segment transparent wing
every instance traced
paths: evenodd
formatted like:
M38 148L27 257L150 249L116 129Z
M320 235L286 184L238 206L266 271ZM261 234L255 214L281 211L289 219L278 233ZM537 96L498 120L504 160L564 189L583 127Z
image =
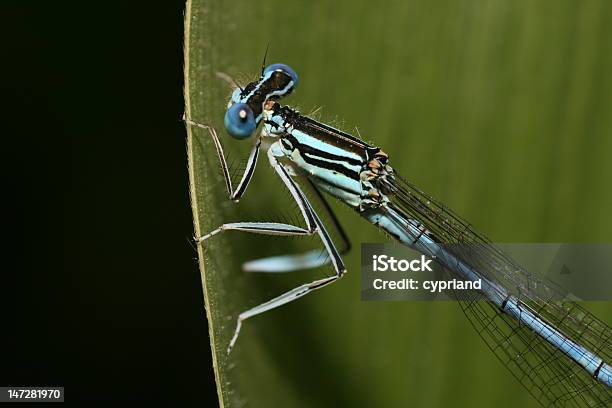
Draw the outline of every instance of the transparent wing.
M497 248L492 242L472 228L467 222L396 174L393 178L381 179L379 188L388 194L392 205L427 228L429 235L442 244L458 259L470 266L482 277L498 284L523 302L529 309L568 337L596 354L609 364L612 359L612 332L608 325L574 302L564 300L560 290L544 278L530 273ZM504 312L477 292L457 291L453 295L459 300L464 313L482 338L500 360L543 406L591 407L608 406L612 403L612 391L607 385L595 379L579 365L540 336Z

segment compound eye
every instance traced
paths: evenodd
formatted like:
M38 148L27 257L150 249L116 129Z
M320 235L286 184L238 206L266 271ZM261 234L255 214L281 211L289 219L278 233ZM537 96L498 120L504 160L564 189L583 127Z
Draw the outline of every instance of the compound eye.
M298 75L297 74L292 68L285 64L280 63L276 63L270 65L265 68L263 73L264 75L270 72L276 71L280 71L290 76L293 82L293 86L296 87L299 81Z
M226 112L224 119L224 124L227 131L231 136L237 139L245 139L252 135L257 126L255 121L253 112L247 104L241 103L236 103L229 107Z

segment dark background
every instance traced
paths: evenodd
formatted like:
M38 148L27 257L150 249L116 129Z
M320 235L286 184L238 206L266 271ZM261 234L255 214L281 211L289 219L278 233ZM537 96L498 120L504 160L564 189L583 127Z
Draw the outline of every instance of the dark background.
M183 111L182 72L183 1L146 3L126 2L102 7L96 3L37 5L22 2L2 5L2 110L3 238L2 325L2 360L0 364L0 386L66 386L66 401L110 401L156 402L186 405L215 406L216 400L200 278L190 240L193 231L188 196L184 128L180 120Z

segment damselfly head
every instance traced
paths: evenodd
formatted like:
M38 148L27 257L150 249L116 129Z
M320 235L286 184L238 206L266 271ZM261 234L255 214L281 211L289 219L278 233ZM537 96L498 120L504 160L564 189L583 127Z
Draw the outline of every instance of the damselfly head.
M237 139L245 139L252 135L257 126L252 109L246 103L235 103L228 108L225 114L224 120L224 124L227 131L231 136Z
M276 63L278 64L272 64L263 69L261 78L248 84L243 88L235 88L230 99L225 115L224 122L227 132L233 137L237 139L245 139L252 135L259 124L263 117L263 112L271 101L277 100L291 93L298 82L298 77L296 72L292 68L285 64Z

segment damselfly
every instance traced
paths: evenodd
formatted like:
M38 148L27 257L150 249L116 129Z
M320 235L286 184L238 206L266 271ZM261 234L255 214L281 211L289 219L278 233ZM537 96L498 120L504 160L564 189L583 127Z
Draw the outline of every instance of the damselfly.
M212 138L221 164L230 200L238 201L243 195L253 175L260 151L265 149L269 161L299 207L306 226L269 222L241 222L224 224L198 239L200 243L225 230L287 236L319 235L328 256L322 258L316 250L300 255L278 256L247 262L244 269L252 271L288 271L320 266L329 261L335 270L332 276L304 284L240 314L227 352L234 346L243 322L249 318L288 303L338 280L346 270L341 255L303 189L305 183L314 191L344 242L344 250L350 247L347 237L321 192L336 198L399 242L424 254L433 257L451 273L465 280L482 280L480 293L463 291L455 293L466 316L490 348L537 400L544 405L585 406L607 406L612 400L612 344L610 327L574 302L561 302L551 296L555 289L543 279L530 274L457 215L401 177L391 165L385 152L349 134L302 115L293 108L279 105L278 100L292 91L298 83L297 74L285 64L274 64L264 69L260 78L243 88L238 87L234 90L225 115L225 128L236 139L248 139L262 122L262 129L248 158L246 169L237 187L233 187L222 146L214 128L187 120L188 124L206 129Z

